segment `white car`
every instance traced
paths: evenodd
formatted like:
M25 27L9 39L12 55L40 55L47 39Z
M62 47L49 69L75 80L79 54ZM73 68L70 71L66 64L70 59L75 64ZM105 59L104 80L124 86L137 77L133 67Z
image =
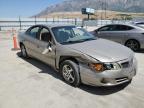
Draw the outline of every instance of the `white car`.
M92 34L93 34L97 37L106 39L114 41L122 44L130 48L134 51L138 51L139 49L143 49L144 47L144 29L141 27L135 26L135 25L119 24L109 24L111 25L106 25L99 28L93 31L92 30Z

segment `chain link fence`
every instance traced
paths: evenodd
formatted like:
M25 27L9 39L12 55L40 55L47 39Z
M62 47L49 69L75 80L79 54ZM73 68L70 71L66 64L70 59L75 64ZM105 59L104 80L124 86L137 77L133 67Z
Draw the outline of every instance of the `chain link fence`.
M68 19L52 18L4 18L6 19L2 18L4 19L0 19L0 31L11 30L24 30L33 25L40 24L50 25L53 24L61 24L61 25L65 24L69 24L79 26L94 26L99 27L107 24L122 23L130 23L133 21L127 20L87 20L75 19L77 18L73 19Z

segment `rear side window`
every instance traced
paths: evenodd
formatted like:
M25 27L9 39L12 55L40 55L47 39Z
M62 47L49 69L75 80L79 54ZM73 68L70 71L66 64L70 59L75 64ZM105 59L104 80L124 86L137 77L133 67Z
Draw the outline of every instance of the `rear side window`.
M121 31L126 31L134 29L133 27L128 26L124 25L120 25L119 28Z
M111 28L111 26L105 26L101 28L100 27L99 31L109 31Z
M37 38L39 30L39 27L34 27L30 29L27 31L27 33L30 37Z

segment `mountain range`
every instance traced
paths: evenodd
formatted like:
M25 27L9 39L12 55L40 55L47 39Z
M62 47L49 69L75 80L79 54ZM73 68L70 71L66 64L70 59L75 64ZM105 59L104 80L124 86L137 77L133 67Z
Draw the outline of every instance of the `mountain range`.
M47 15L51 13L58 12L80 12L82 8L86 8L87 7L92 8L96 10L106 10L104 9L114 11L127 12L140 13L144 13L144 0L66 0L62 2L57 4L48 6L45 10L43 10L35 16L39 16L38 17Z

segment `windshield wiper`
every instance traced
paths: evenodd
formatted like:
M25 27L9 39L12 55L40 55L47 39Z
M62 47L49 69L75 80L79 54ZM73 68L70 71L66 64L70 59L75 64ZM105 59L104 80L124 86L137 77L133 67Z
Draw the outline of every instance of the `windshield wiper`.
M60 43L63 44L70 44L83 42L91 40L97 40L94 38L87 38L89 39L84 39L73 41L67 41Z
M90 38L86 39L83 39L83 41L95 40L97 39L95 38Z
M79 40L77 41L69 41L61 42L61 44L70 44L82 42Z

